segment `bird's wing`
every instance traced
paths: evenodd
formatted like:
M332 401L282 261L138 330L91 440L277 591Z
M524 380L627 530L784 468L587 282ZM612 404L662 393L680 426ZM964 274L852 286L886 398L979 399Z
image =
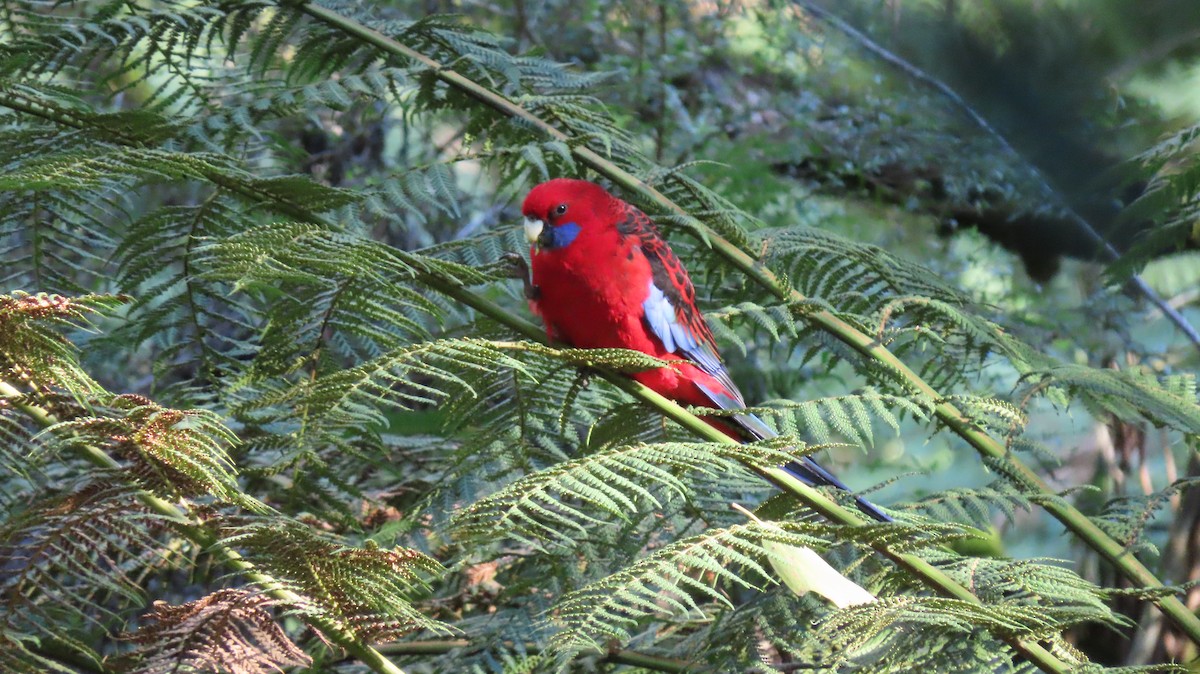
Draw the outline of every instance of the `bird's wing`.
M744 407L742 396L732 381L719 356L711 330L695 304L695 289L679 259L661 236L648 216L633 206L626 205L625 217L618 227L622 234L635 237L642 253L649 263L651 271L647 298L642 303L643 317L653 333L660 339L667 351L688 359L698 367L718 380L737 407Z
M699 382L694 382L699 390L719 409L736 410L745 408L744 398L721 361L711 330L695 303L694 287L681 263L648 216L634 207L627 205L624 221L618 226L622 234L637 237L639 247L649 262L651 273L647 298L643 302L643 317L653 333L661 340L666 350L684 357L715 379L718 386L706 386ZM773 437L777 434L754 414L742 414L729 418L750 436L759 439Z
M643 303L644 320L668 351L686 358L715 379L720 387L709 387L700 382L693 382L715 407L726 410L745 409L744 400L718 355L711 330L696 306L694 288L680 261L661 236L649 217L634 207L626 205L625 219L619 224L619 231L628 236L636 236L642 252L650 263L651 273L648 296ZM811 458L806 456L786 464L784 468L810 485L831 486L848 491L849 487ZM729 418L751 437L762 439L776 437L776 433L754 414L744 413ZM861 509L879 521L891 521L891 517L861 497L854 497Z

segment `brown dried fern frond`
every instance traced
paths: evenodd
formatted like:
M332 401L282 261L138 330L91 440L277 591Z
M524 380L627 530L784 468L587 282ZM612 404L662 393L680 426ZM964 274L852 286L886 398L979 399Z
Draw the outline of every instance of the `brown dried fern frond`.
M269 610L273 602L268 596L239 589L221 589L197 600L178 605L157 601L143 618L147 622L135 632L122 636L139 646L129 657L136 663L130 674L161 674L191 670L232 674L266 674L281 671L288 667L303 667L311 664L311 659L286 635Z

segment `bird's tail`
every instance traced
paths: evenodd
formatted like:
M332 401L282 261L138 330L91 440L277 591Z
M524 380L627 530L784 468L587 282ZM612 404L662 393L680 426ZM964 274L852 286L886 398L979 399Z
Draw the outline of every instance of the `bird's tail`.
M726 418L709 417L706 421L731 437L744 441L749 438L765 439L774 437L778 434L754 414L745 413ZM848 492L853 492L849 487L811 458L806 456L785 464L783 468L806 484L813 486L832 486ZM724 409L735 409L745 407L740 397L735 398L695 381L697 387L718 407ZM881 522L892 522L895 520L885 513L877 506L860 496L854 495L855 501L859 509L872 518Z
M813 486L832 486L849 492L850 488L808 456L784 465L784 469L807 484ZM854 499L857 506L861 511L879 522L894 522L893 518L885 513L877 506L860 496L855 495Z

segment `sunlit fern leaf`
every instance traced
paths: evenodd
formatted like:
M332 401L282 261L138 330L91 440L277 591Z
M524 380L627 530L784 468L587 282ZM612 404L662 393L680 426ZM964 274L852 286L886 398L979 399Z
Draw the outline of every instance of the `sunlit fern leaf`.
M116 396L106 404L112 413L68 419L54 425L38 436L37 450L67 455L79 443L90 445L110 456L129 461L130 476L143 487L155 493L192 498L209 496L253 510L264 511L265 506L246 496L237 485L235 471L226 449L237 440L213 412L206 410L176 410L163 408L139 395Z
M766 229L759 232L765 246L764 263L783 269L802 294L827 300L840 311L862 315L868 314L874 304L892 297L910 295L931 298L962 305L967 299L924 267L898 258L878 247L851 241L825 230L793 227L784 229Z
M961 600L935 597L891 596L870 603L838 610L822 623L820 633L834 651L852 653L869 646L878 637L895 638L895 634L913 630L923 630L936 634L969 636L983 630L993 635L1036 639L1048 638L1057 635L1064 625L1077 625L1112 617L1112 613L1098 611L1092 607L1074 604L1063 606L1033 606L1010 603L982 605Z
M952 352L965 356L973 354L980 360L992 350L1001 354L1020 372L1025 372L1036 366L1046 362L1047 358L1006 333L1002 328L986 318L964 309L961 304L928 297L903 296L886 301L878 311L881 324L898 321L903 323L920 325L922 335L935 338L941 343L953 348Z
M874 444L874 426L876 421L882 422L899 433L901 416L907 414L924 421L930 417L933 406L931 402L916 396L904 396L879 392L869 387L861 392L849 395L815 399L806 401L774 401L768 406L752 408L753 412L776 420L783 432L810 438L824 444L847 440L864 447Z
M972 310L968 299L921 266L899 259L877 248L845 240L821 230L790 228L765 231L765 262L786 273L797 289L807 297L823 301L834 313L866 333L878 335L881 342L938 388L954 385L981 363L981 359L993 350L1008 356L1019 369L1027 370L1032 352Z
M663 171L653 171L645 180L652 185L661 181L660 191L687 210L687 216L676 213L666 214L657 217L660 224L672 223L687 227L694 227L691 219L696 218L722 236L743 248L748 247L750 240L744 222L758 223L749 215L716 192L676 168ZM704 236L702 230L697 230L703 240Z
M1155 424L1190 434L1200 433L1200 407L1197 403L1196 392L1187 379L1172 379L1165 386L1152 373L1140 370L1123 370L1097 369L1074 364L1064 363L1033 372L1027 378L1027 387L1036 392L1045 387L1063 388L1072 391L1093 410L1100 413L1110 413L1123 420L1145 419Z
M289 416L307 423L344 425L387 424L382 409L411 409L439 403L454 395L476 396L465 379L455 372L463 368L484 371L498 366L524 372L521 363L486 341L467 339L447 339L413 344L396 349L356 366L336 371L316 379L307 378L266 388L258 397L241 408L242 412L267 408L280 408Z
M387 641L419 629L443 634L450 631L445 625L423 614L414 604L430 579L443 573L444 569L436 560L416 551L402 548L384 549L374 546L363 548L348 547L332 538L323 536L294 520L263 520L230 521L225 533L224 543L249 552L257 568L263 569L284 588L299 595L287 608L300 614L332 619L368 642Z
M770 343L775 344L781 342L789 346L794 346L800 333L800 327L796 322L800 312L794 311L794 305L761 305L751 302L738 302L704 313L717 340L721 344L731 343L743 353L747 353L747 342L732 327L736 325L748 325L753 333L766 332L770 337Z
M963 395L956 395L948 398L972 423L1002 437L1019 435L1025 428L1028 422L1028 415L1013 403L997 398Z
M466 536L492 538L499 532L526 541L544 541L560 545L571 545L576 537L585 537L595 527L664 509L666 502L683 497L689 490L682 476L694 472L713 474L739 470L739 461L765 467L784 463L792 458L791 454L759 445L733 445L710 443L667 443L650 445L642 444L605 450L577 459L560 463L519 480L493 495L480 499L454 516L451 526Z
M1160 663L1162 664L1140 665L1107 668L1103 670L1105 674L1185 674L1189 671L1184 665L1172 663ZM1074 654L1076 659L1080 659L1081 654L1076 650Z
M855 650L841 648L841 635L828 633L825 622L831 611L812 602L797 602L785 593L772 593L759 600L718 616L711 628L697 633L696 637L712 644L707 651L710 659L721 658L731 663L723 671L742 669L736 664L753 663L756 671L765 665L776 671L787 671L799 665L818 671L868 671L873 673L904 674L914 671L930 671L967 674L987 671L1028 674L1042 671L1024 660L1006 644L985 634L941 633L931 629L898 629L882 631Z
M335 231L318 224L294 222L264 225L215 241L208 242L197 251L213 278L248 283L256 279L277 283L288 282L320 285L329 278L342 278L351 274L383 284L402 278L411 278L418 272L434 273L466 285L490 280L489 276L462 264L401 250L362 236ZM419 307L429 310L433 307L427 302Z
M977 488L953 488L940 491L917 502L913 508L936 520L970 523L982 527L990 526L995 512L1003 513L1010 521L1014 516L1018 508L1027 509L1030 503L1012 484L1004 480L999 480L985 486Z
M887 526L872 521L864 524L833 528L823 524L806 522L788 524L789 530L805 533L843 542L857 542L865 549L869 547L884 548L899 553L914 553L927 552L948 545L978 537L979 533L959 524L947 524L923 522L919 525L914 524Z
M1094 621L1116 625L1128 623L1125 617L1112 611L1105 603L1106 595L1102 588L1085 579L1068 567L1064 561L1040 558L1028 559L1014 559L983 557L945 559L940 565L949 574L968 587L977 588L975 594L986 603L1002 606L1046 607L1049 616L1059 608L1072 614L1090 612Z
M73 152L64 156L48 156L36 161L25 161L22 170L10 172L0 178L0 188L15 189L68 189L75 190L92 188L107 182L114 176L122 176L130 185L145 181L170 181L203 178L210 173L217 174L231 169L224 157L214 154L188 154L154 149L122 148L107 149L100 147L86 156Z
M231 674L267 674L277 672L286 667L307 667L313 660L296 646L274 619L270 609L275 602L266 596L237 589L224 589L178 606L156 600L137 631L124 635L125 639L137 645L132 653L122 655L132 674L169 674L185 669L227 672Z
M522 359L527 376L516 370L468 371L463 375L478 395L474 397L459 397L448 402L444 409L447 431L471 431L476 428L482 433L481 440L486 440L491 428L513 429L520 441L531 445L539 442L539 436L559 436L552 439L566 445L580 445L584 440L581 434L614 404L618 396L608 388L597 386L585 395L571 396L577 379L575 369L550 359L526 357ZM560 452L553 452L554 461L567 458ZM463 445L463 451L470 452L470 439Z
M1180 479L1163 489L1146 494L1119 496L1106 502L1102 511L1092 519L1113 538L1131 551L1138 554L1144 553L1157 554L1157 547L1146 531L1163 509L1169 506L1171 498L1190 489L1196 488L1200 482L1200 478L1186 477Z
M666 615L681 620L701 620L712 608L733 606L722 587L757 587L773 576L765 565L761 542L765 536L782 544L809 547L824 547L824 542L810 536L770 529L761 524L751 522L722 529L709 530L700 535L676 541L614 574L565 595L556 605L551 620L563 630L552 637L551 645L564 659L582 651L602 650L611 639L622 644L632 638L635 625L649 617Z
M486 232L469 238L455 240L418 250L423 256L449 260L462 265L475 268L485 274L493 275L494 280L507 280L506 271L502 266L501 257L509 252L528 251L528 244L520 227L505 227L500 229ZM509 281L514 292L520 291L521 286L517 281Z
M53 389L60 389L80 397L102 393L101 387L79 368L76 362L76 349L60 332L88 328L89 314L110 310L125 302L127 298L104 295L97 295L69 298L58 295L30 295L18 292L11 295L0 295L0 375L9 385L28 384L37 394L46 395Z

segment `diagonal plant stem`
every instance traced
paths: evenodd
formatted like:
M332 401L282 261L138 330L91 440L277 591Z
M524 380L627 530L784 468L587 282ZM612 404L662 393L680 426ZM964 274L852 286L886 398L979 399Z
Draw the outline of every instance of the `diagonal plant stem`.
M295 605L303 600L300 596L287 589L277 580L258 570L237 551L223 544L215 533L174 504L146 490L140 490L136 496L149 509L173 522L181 533L199 548L215 555L229 568L262 588L267 595L284 603ZM301 619L378 674L404 674L403 670L374 648L362 642L352 633L332 620L304 614ZM53 415L40 406L30 403L21 390L5 381L0 380L0 400L19 410L43 428L48 428L60 422ZM78 442L73 447L81 457L96 467L104 469L121 469L121 464L99 448Z
M915 391L935 401L934 414L946 427L966 441L984 458L1004 462L1014 475L1046 510L1084 543L1093 549L1136 585L1149 588L1163 588L1163 583L1123 545L1111 537L1080 511L1058 495L1036 472L1010 453L1005 445L971 422L968 416L875 339L827 310L799 314L867 358L892 370ZM299 5L300 10L314 18L391 55L418 62L428 67L439 80L506 116L517 119L530 128L554 140L566 142L577 160L629 191L668 212L687 215L683 208L638 178L590 148L576 142L568 135L514 102L425 55L358 22L314 3ZM791 306L803 306L807 298L797 290L786 285L772 272L750 255L703 224L695 223L704 242L736 268ZM1200 645L1200 619L1173 594L1152 599L1195 644Z

